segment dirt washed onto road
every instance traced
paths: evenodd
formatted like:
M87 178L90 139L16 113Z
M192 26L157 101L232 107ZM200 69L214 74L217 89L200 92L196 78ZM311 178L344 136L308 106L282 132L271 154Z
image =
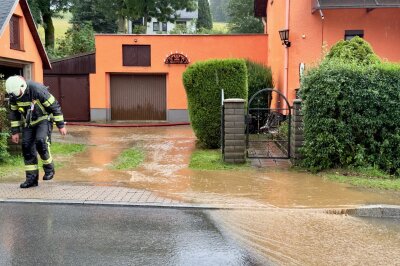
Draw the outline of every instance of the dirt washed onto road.
M209 215L226 235L241 243L251 250L256 251L279 265L398 265L400 258L400 220L392 219L384 219L358 218L349 216L326 214L321 211L293 209L277 209L275 210L233 210L209 211Z
M400 193L383 191L377 192L353 187L324 180L317 176L293 171L289 169L273 169L269 168L234 171L202 171L192 170L188 168L191 153L195 150L195 139L192 129L188 126L148 128L112 128L78 127L69 127L70 134L64 138L54 133L54 137L58 142L85 143L88 147L86 151L71 158L64 162L65 166L57 171L55 182L70 182L87 183L95 185L115 185L154 191L162 196L174 199L197 203L243 207L338 207L367 204L400 204ZM134 147L145 150L146 154L145 162L134 171L116 171L111 168L112 163L122 151Z

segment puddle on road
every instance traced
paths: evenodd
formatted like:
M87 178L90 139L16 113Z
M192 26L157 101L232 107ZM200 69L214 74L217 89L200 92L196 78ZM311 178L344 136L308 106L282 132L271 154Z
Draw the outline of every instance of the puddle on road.
M60 182L89 183L95 185L115 185L154 191L161 196L188 202L221 205L227 205L259 207L341 207L351 205L376 204L400 204L400 193L383 191L375 192L370 190L355 188L348 185L326 181L317 176L293 171L289 169L253 169L237 171L195 171L188 168L191 153L195 148L195 139L192 129L188 126L148 128L113 128L79 127L69 127L70 134L63 138L54 133L54 139L61 142L84 143L88 145L88 149L63 163L67 166L58 170L55 181ZM123 150L138 146L146 151L145 161L140 167L133 171L116 171L111 169L111 164Z

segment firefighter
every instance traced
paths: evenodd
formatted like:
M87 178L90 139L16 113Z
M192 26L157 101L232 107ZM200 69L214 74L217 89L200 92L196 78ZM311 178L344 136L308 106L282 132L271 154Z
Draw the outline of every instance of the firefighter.
M67 133L62 112L59 104L55 98L49 92L47 87L41 84L30 81L26 81L22 76L11 76L6 81L6 90L10 99L10 116L11 124L12 142L19 143L19 135L22 127L22 147L25 166L26 177L26 181L19 186L22 188L28 188L38 186L38 180L39 174L37 154L38 152L43 162L43 167L44 173L43 180L51 180L54 176L55 172L53 159L50 150L50 135L54 121L61 135L66 135Z

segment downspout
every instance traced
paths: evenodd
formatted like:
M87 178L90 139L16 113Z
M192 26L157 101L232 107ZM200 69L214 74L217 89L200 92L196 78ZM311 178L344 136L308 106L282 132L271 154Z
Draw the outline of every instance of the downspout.
M324 49L324 20L325 18L321 8L319 0L317 0L316 3L320 14L321 20L321 28L322 30L321 35L322 33L321 37L322 41L321 42L321 57L323 57ZM314 8L313 10L315 10Z
M284 65L284 93L283 91L284 96L288 99L288 87L289 63L289 48L287 47L285 48ZM289 15L290 17L290 0L286 0L285 22L285 28L288 29L289 29L289 24L290 20ZM285 101L285 104L285 108L289 108L289 106L286 106L287 105Z
M267 26L266 17L262 17L262 21L264 28L264 34L267 34Z

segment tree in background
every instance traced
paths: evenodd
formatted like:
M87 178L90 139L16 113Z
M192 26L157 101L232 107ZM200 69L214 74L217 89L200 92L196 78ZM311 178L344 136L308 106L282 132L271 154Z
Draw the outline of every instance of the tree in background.
M197 0L124 0L124 7L121 13L130 19L135 20L142 18L144 18L144 25L147 29L147 24L151 18L155 18L159 21L168 22L175 22L178 17L177 11L186 9L188 11L192 11L196 10L197 6Z
M75 25L79 25L85 22L91 22L94 30L97 33L116 33L118 29L118 25L117 22L119 13L123 5L123 1L116 1L108 2L101 0L74 0L71 10L73 17L71 23Z
M211 30L213 27L212 19L210 10L210 6L208 0L199 0L198 3L198 19L196 24L196 28L199 30L200 29L206 29Z
M49 54L51 58L60 58L77 54L82 53L91 52L95 50L95 46L94 31L92 26L90 22L83 22L81 25L75 24L65 33L65 37L57 40L57 44L58 44L56 48L53 52Z
M227 9L229 1L230 0L210 0L210 5L212 17L212 20L216 22L227 22L228 20Z
M254 0L230 0L229 3L228 8L229 22L228 27L231 33L264 33L264 27L262 22L260 18L254 17Z
M59 17L59 12L64 12L68 10L71 4L70 0L28 0L28 3L32 11L33 16L36 23L42 25L44 29L45 35L45 46L47 50L54 50L55 38L53 20L54 17Z

